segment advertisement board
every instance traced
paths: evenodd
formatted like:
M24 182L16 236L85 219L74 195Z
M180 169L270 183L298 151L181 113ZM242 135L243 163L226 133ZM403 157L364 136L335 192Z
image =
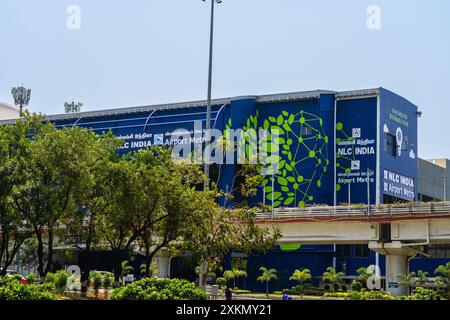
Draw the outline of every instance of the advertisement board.
M366 203L369 199L371 203L375 203L376 188L376 172L377 138L376 122L377 110L377 97L369 97L367 98L340 100L337 102L336 125L336 182L337 204L346 204L350 201L352 203ZM368 190L370 195L368 200Z

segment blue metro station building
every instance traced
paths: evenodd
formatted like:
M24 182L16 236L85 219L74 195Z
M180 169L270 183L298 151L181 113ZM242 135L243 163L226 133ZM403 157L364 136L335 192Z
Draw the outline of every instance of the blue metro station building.
M270 176L266 177L251 203L263 203L279 208L287 207L330 206L353 204L387 204L443 199L425 187L421 190L420 164L425 161L418 158L418 120L420 113L417 106L400 96L383 88L339 92L323 90L217 99L212 101L211 127L220 130L245 128L279 130L280 138L280 161L273 190ZM177 132L184 130L190 133L193 140L195 133L194 122L199 121L206 127L206 101L176 103L74 113L46 116L59 128L74 126L93 129L98 135L110 130L114 135L125 141L118 153L126 153L155 145L173 146L182 143ZM310 268L313 277L320 277L327 267L334 266L349 279L355 276L358 268L378 264L384 275L385 259L363 244L343 245L299 245L279 245L266 254L247 258L247 288L254 290L263 290L262 285L255 281L260 265L278 269L279 279L275 286L279 289L290 287L289 278L295 269ZM427 270L431 275L436 267L446 261L450 255L450 246L443 245L436 249L430 246L429 251L439 251L438 258L417 257L410 262L410 270ZM226 192L232 190L239 164L224 164L211 166L211 178ZM189 273L183 266L182 257L171 259L171 277L182 277ZM427 162L425 166L434 166L438 165ZM426 167L422 175L428 175ZM241 200L236 193L235 201ZM232 253L226 263L231 262Z

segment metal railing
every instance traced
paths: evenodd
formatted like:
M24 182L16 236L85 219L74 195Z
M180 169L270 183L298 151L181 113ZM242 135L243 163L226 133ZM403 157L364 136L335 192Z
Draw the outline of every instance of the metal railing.
M271 212L262 212L257 214L257 219L264 220L270 219L277 220L281 220L301 218L340 217L365 217L402 216L427 215L433 215L450 214L450 202L439 202L437 203L415 203L395 205L370 205L370 211L367 205L339 206L335 207L329 206L302 208L281 208L275 209L273 218Z

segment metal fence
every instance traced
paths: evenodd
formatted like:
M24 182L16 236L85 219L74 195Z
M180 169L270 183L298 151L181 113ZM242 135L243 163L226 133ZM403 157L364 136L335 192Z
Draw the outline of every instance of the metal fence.
M395 205L371 205L370 207L366 205L340 206L334 207L330 206L302 208L279 208L274 210L273 217L271 212L262 212L257 214L257 219L267 219L280 220L300 218L323 217L364 217L403 216L426 215L435 215L450 214L450 202L440 202L438 203L415 203Z

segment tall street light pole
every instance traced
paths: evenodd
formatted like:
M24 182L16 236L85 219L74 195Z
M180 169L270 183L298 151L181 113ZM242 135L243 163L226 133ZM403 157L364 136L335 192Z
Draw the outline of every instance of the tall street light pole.
M205 148L209 145L211 138L210 132L211 126L211 111L212 89L213 57L214 35L214 11L216 3L222 3L222 0L211 0L210 32L209 55L208 83L207 102L207 116L206 121L205 144ZM210 174L209 161L204 152L203 156L204 162L204 172L205 176L204 189L205 191L209 190ZM205 289L206 283L205 274L207 274L206 266L204 261L202 261L200 266L199 285L200 289ZM202 0L205 2L207 0Z
M205 146L209 145L211 138L210 134L211 124L211 111L212 89L212 84L213 62L213 57L214 35L214 15L215 3L222 3L222 0L211 0L211 7L210 30L209 58L208 81L207 106L206 132L205 137ZM210 171L209 164L209 159L206 159L204 155L204 171L206 178L204 186L204 190L208 190L209 186ZM207 0L203 0L204 2Z

